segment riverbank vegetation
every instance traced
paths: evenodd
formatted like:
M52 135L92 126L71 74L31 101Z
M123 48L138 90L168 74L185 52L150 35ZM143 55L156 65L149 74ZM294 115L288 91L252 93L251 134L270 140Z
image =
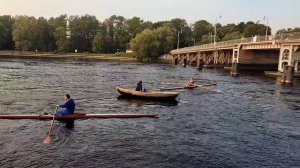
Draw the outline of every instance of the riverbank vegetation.
M119 53L124 52L128 49L132 49L135 52L129 56L135 55L139 60L155 60L160 55L168 53L172 49L210 43L213 42L214 25L205 20L201 20L189 25L186 20L177 18L167 21L163 21L155 22L145 21L139 17L135 17L128 19L122 16L118 16L114 15L101 22L94 16L90 15L77 16L71 16L63 15L56 17L52 17L48 19L41 17L37 18L28 16L14 16L4 15L0 17L0 50L38 51L55 52L69 52L92 53ZM237 39L244 37L251 37L257 35L265 35L267 27L262 24L249 21L236 24L232 23L224 25L216 24L217 31L216 40L221 41ZM300 31L299 27L294 29L283 29L278 31L277 35L280 33ZM271 28L268 28L268 34L271 34ZM179 35L179 45L177 42Z

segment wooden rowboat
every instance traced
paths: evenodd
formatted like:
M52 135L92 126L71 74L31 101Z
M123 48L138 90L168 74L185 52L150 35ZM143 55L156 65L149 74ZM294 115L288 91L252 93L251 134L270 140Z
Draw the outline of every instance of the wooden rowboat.
M179 93L177 92L144 92L138 91L127 89L120 87L118 87L116 88L119 93L124 96L129 97L144 99L161 100L175 100Z
M119 118L121 119L138 118L158 118L158 115L156 114L89 114L79 113L75 113L71 115L61 116L56 116L55 119L58 120L66 120L85 119L94 119L92 118L99 119ZM22 114L18 115L0 115L0 119L30 119L47 120L51 120L53 119L53 115L49 115L31 114Z

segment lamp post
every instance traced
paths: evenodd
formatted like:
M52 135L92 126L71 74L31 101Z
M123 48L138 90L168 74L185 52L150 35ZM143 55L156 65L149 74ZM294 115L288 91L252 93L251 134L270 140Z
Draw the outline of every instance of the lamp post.
M193 41L193 45L195 46L195 37L192 37Z
M266 33L265 40L267 40L268 30L268 26L269 18L266 16L264 16L263 20L266 20Z
M182 33L182 29L181 28L179 32L178 30L178 36L177 47L177 51L179 49L180 35Z
M217 27L216 29L217 23L217 19L218 19L217 17L215 21L214 32L214 46L216 46L216 39ZM221 13L219 17L221 19L222 18Z

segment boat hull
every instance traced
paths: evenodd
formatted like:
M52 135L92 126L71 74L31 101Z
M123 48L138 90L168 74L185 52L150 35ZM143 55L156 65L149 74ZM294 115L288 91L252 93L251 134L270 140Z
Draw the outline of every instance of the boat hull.
M185 86L184 89L193 89L199 87L196 85L194 86Z
M179 93L175 92L146 92L136 91L128 89L127 89L120 87L116 87L117 91L123 96L130 98L147 99L153 100L170 101L170 100L173 101L175 100Z

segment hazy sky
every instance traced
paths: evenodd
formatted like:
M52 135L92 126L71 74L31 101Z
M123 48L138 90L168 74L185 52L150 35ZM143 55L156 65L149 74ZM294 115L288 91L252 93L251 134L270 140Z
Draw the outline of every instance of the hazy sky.
M155 21L168 20L174 18L182 18L187 20L189 24L199 20L205 19L212 23L214 23L217 17L221 14L222 18L217 21L223 24L251 21L257 22L256 21L261 20L260 22L266 24L266 21L262 20L264 16L269 17L269 25L275 30L291 27L300 27L300 0L0 0L0 15L26 15L39 17L40 16L48 18L52 16L59 16L60 14L79 15L89 14L94 15L101 21L114 14L123 16L129 18L136 16L140 17L145 20Z

